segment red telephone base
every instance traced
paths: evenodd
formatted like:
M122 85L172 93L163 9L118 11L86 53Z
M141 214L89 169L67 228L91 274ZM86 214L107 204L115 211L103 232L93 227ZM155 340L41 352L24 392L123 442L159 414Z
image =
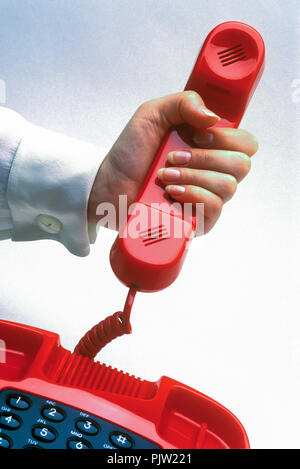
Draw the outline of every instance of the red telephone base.
M239 421L231 412L215 401L186 385L164 376L156 382L146 381L64 349L61 345L57 334L16 323L0 320L0 394L4 389L16 390L20 393L28 393L78 409L92 417L99 417L138 435L162 448L176 449L228 449L233 448L248 449L249 443L245 430ZM0 439L3 431L0 424ZM0 416L4 409L3 405L0 409Z

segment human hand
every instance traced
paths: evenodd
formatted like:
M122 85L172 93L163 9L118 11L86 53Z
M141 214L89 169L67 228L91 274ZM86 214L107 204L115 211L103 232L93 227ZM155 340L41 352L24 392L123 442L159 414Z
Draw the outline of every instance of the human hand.
M97 206L102 202L111 202L115 207L118 221L118 209L119 195L127 195L128 207L135 201L149 169L167 132L171 127L182 124L187 124L195 128L207 129L196 133L194 137L195 146L188 150L179 148L167 156L170 167L160 170L158 176L170 196L177 201L188 203L204 203L204 232L207 233L215 224L221 213L223 205L234 195L238 184L249 172L251 164L250 158L258 149L257 139L245 130L228 128L212 128L220 118L207 109L201 97L195 91L184 91L145 102L136 111L110 150L98 171L90 196L88 207L88 221L96 223L102 218L96 215Z

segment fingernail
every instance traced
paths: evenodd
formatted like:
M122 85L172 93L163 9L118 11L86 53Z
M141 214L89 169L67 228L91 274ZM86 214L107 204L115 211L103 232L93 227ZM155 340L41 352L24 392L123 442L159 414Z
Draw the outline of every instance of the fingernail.
M219 120L218 121L222 119L212 111L208 109L203 106L199 106L199 108L198 108L200 112L201 112L207 116L211 117L215 117Z
M171 180L176 180L180 178L181 174L179 170L171 168L162 168L158 170L158 175L159 179L167 179L173 181Z
M204 132L198 133L193 137L194 142L198 145L209 145L213 142L214 138L214 134L212 132L206 131L202 131Z
M166 191L170 193L171 194L176 195L180 195L184 193L186 189L184 188L186 187L175 185L169 185L165 187Z
M173 151L168 154L168 161L173 164L185 164L189 162L192 156L190 152L184 151Z

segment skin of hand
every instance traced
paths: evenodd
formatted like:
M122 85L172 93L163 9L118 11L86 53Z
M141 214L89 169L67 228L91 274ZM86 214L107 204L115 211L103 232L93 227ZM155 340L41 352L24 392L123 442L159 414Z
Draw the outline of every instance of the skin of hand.
M168 155L169 167L159 171L158 176L165 189L175 201L193 203L204 203L204 233L208 232L215 224L221 213L223 205L234 195L238 184L249 172L251 165L250 157L256 153L258 146L257 139L245 130L228 128L212 128L220 119L212 111L208 110L199 94L193 91L184 91L145 102L136 111L108 153L99 169L93 185L88 204L88 222L98 223L101 217L96 215L96 207L102 202L109 202L115 205L118 218L118 196L127 194L128 206L135 201L149 169L167 132L171 127L183 124L197 128L193 138L194 146L190 150L177 148Z

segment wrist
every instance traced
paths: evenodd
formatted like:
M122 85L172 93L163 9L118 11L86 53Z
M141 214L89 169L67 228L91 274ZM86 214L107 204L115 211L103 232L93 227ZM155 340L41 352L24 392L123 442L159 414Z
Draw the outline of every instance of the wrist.
M112 197L113 191L110 186L110 182L106 165L107 160L105 159L101 165L98 171L90 193L88 204L87 213L88 223L98 223L104 215L97 214L97 209L100 204L108 203L112 203Z

